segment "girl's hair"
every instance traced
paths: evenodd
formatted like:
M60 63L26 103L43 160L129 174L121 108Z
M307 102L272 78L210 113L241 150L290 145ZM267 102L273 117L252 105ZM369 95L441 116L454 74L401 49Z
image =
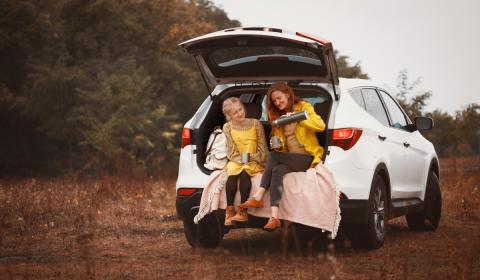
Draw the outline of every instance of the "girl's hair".
M242 101L237 97L229 97L223 101L222 108L223 113L228 121L230 120L228 113L231 109L233 105L238 104L240 104L243 108L245 111L245 107Z
M279 118L279 117L287 112L291 111L294 104L295 104L302 100L298 98L294 95L293 89L285 82L278 82L271 85L267 92L267 106L268 118L270 122ZM276 91L280 91L288 96L289 100L288 99L288 104L285 110L281 110L277 108L274 104L271 99L272 93Z

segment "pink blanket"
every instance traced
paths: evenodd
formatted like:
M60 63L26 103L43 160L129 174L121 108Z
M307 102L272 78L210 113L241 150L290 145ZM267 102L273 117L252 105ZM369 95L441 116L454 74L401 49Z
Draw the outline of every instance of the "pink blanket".
M302 224L317 228L331 232L331 237L335 238L341 218L339 204L339 191L331 172L325 168L322 164L318 164L315 168L311 168L304 172L292 172L284 176L284 188L279 210L279 218L285 220ZM227 177L226 171L216 171L211 174L207 185L204 189L200 203L199 212L194 218L194 222L197 223L206 215L214 210L226 208L226 203L225 184ZM264 208L248 209L249 214L255 216L268 218L270 215L270 203L269 192L267 191L264 197ZM252 177L252 185L251 194L253 195L259 187L261 178L261 174ZM235 205L240 204L240 197L238 191L235 200Z

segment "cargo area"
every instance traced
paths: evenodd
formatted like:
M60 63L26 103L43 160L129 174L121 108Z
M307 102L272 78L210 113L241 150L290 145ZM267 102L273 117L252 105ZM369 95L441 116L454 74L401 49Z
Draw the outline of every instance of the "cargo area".
M222 102L227 98L234 96L239 97L245 105L247 118L255 118L260 120L264 126L267 143L269 143L271 129L266 112L266 94L268 89L268 85L264 86L240 87L233 87L226 90L213 98L210 108L198 129L195 129L195 135L194 142L196 146L197 163L200 169L208 175L212 172L203 166L206 157L205 153L208 139L214 128L218 126L223 127L226 119L222 112ZM326 125L325 131L317 134L319 142L326 150L329 142L328 123L332 105L332 98L330 94L319 86L305 86L301 85L292 87L296 96L312 104L317 114L321 116Z

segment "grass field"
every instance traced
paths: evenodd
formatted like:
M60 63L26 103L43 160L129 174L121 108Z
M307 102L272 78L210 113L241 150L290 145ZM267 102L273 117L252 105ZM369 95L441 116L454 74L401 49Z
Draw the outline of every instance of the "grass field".
M333 244L325 244L325 249L311 250L306 255L299 252L295 246L285 245L281 232L267 233L257 229L241 229L232 231L226 235L221 246L215 250L191 249L184 238L182 224L175 217L175 178L133 180L107 176L97 179L77 179L70 177L49 179L27 178L0 179L0 279L141 279L145 278L162 279L235 279L239 278L254 279L402 279L406 278L455 279L480 279L480 173L478 157L442 159L440 176L443 199L442 219L436 232L417 232L409 230L403 217L393 220L389 224L387 239L383 247L373 251L356 251L347 244L346 249L336 250Z

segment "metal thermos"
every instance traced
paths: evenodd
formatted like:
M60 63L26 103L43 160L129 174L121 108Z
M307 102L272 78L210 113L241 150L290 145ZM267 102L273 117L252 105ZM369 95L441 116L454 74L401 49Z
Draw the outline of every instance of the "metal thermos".
M279 126L288 124L300 121L305 120L309 117L308 116L306 111L302 111L302 112L295 113L290 115L291 116L284 116L277 119L272 122L273 124Z

